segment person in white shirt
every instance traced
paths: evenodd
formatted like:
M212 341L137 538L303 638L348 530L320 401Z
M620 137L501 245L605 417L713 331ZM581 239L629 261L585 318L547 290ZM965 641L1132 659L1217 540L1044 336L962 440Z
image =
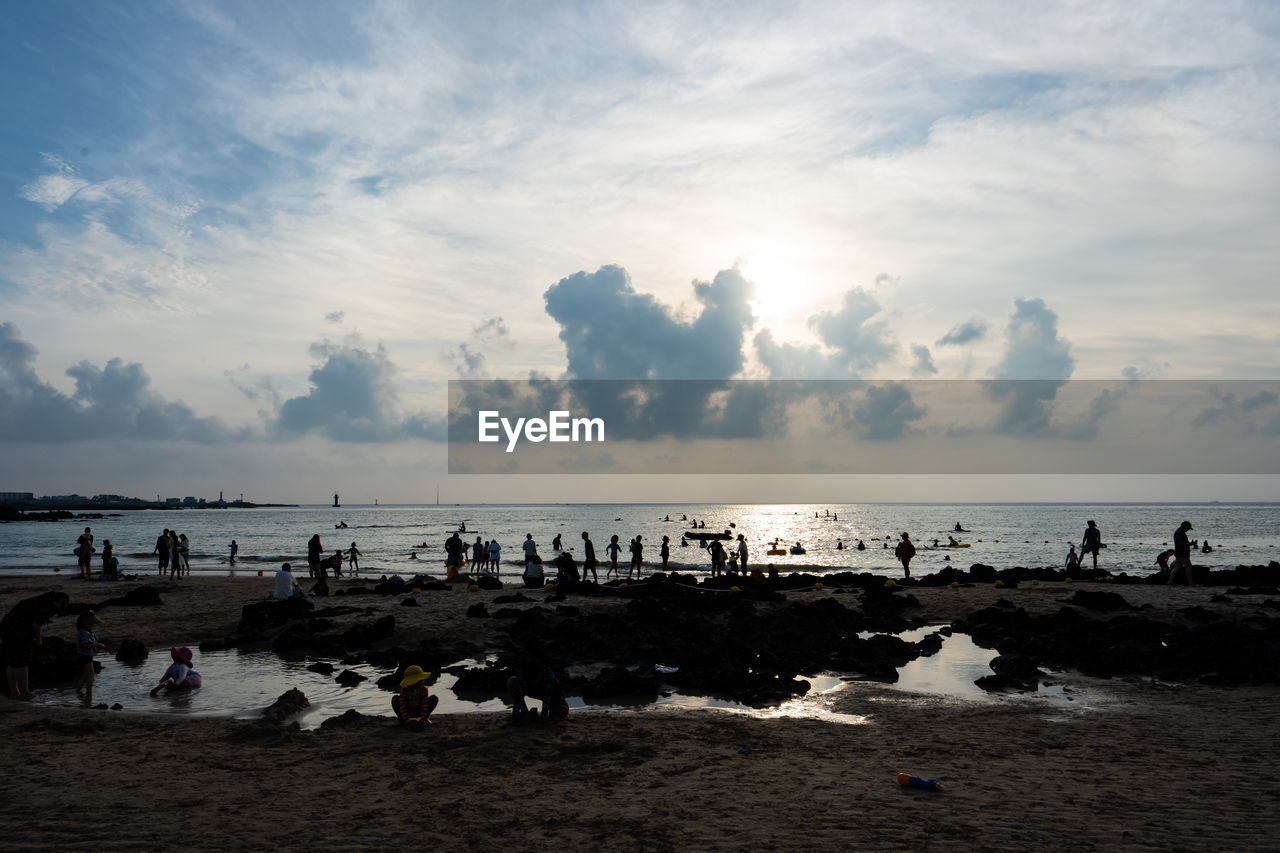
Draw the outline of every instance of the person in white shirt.
M293 597L300 597L304 595L303 591L292 574L290 564L285 562L275 576L275 582L272 597L278 600L283 600Z

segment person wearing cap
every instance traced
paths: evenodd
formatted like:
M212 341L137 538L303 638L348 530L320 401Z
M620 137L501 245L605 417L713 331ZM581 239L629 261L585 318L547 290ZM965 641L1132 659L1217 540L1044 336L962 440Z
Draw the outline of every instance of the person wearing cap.
M431 725L430 715L439 702L439 697L430 695L426 682L433 673L423 670L418 664L407 667L400 683L400 693L392 698L392 707L401 726L415 730L420 730L427 725Z
M916 554L916 549L907 532L901 533L901 541L895 546L895 555L903 565L904 573L904 578L910 579L909 565L911 560Z
M202 684L201 676L193 669L193 655L191 649L187 647L171 647L171 656L173 663L167 668L160 681L149 693L153 698L161 691L184 690L199 688Z
M1166 584L1173 585L1180 575L1184 573L1186 586L1194 586L1191 559L1191 546L1186 532L1194 529L1190 521L1184 520L1174 534L1174 564Z

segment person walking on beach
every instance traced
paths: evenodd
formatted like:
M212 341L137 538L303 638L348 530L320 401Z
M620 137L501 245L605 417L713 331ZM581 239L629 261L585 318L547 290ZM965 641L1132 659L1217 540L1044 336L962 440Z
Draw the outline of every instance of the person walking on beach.
M316 578L322 570L321 561L323 550L321 540L318 534L314 534L308 542L307 548L309 573L310 578Z
M617 575L618 571L618 557L621 550L619 543L619 538L616 534L611 536L610 542L606 547L606 552L610 561L610 567L606 574L606 580L611 575Z
M895 555L903 565L905 578L910 579L909 563L916 553L916 549L914 545L911 541L907 532L901 533L901 540L897 545L895 549Z
M1089 520L1082 540L1080 561L1083 561L1084 557L1092 554L1093 564L1093 568L1097 568L1099 551L1101 546L1101 536L1100 531L1094 520Z
M1181 575L1185 576L1186 586L1194 586L1191 559L1191 546L1186 532L1194 529L1190 521L1184 520L1174 534L1174 563L1167 582L1168 585L1173 585Z
M158 574L162 576L168 567L170 550L168 542L170 530L164 529L163 533L156 539L155 547L153 551L153 555L158 555Z
M581 535L584 542L584 560L582 577L585 582L587 572L591 571L593 582L598 583L598 576L596 568L598 563L594 546L587 531L583 531Z
M358 575L359 569L358 559L363 554L357 549L357 544L354 540L350 545L348 552L348 565L352 575Z
M179 553L181 560L182 567L182 572L188 576L190 575L190 543L187 535L184 533L179 535Z
M79 571L82 578L89 578L91 575L91 568L90 561L93 550L94 537L92 536L90 527L86 527L81 535L77 538L77 550Z
M235 566L239 548L237 541L233 539L230 545L229 566Z

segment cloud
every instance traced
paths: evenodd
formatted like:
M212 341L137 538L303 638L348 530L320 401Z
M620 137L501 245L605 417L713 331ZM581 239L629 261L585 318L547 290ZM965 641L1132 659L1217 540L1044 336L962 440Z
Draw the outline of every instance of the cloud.
M885 441L901 438L909 432L911 423L923 419L925 412L914 400L907 386L899 382L891 382L881 385L869 385L856 402L844 402L838 409L845 422L861 439Z
M389 442L409 437L441 440L444 435L444 420L421 413L403 415L395 382L397 370L382 344L371 350L363 346L358 336L353 335L342 343L324 341L311 345L310 353L322 362L309 373L310 389L307 394L285 400L273 424L273 433L278 437L292 437L311 432L339 442Z
M49 443L106 439L175 440L216 443L249 438L249 430L229 428L216 417L200 417L182 401L169 401L150 390L150 379L141 365L112 358L102 368L83 361L65 371L75 382L74 394L66 395L39 379L32 366L37 352L33 345L20 338L16 326L7 322L0 325L0 440Z
M956 325L935 342L937 346L959 346L978 341L985 338L989 325L986 321L978 318L974 318Z
M693 282L694 295L701 308L692 322L684 322L651 295L635 291L627 272L619 266L605 266L593 273L580 272L560 280L543 294L547 313L561 326L559 336L565 347L568 365L565 378L596 379L728 379L738 374L743 366L743 337L756 322L749 304L755 290L737 268L720 271L711 282Z
M841 310L834 312L822 312L809 318L807 324L817 335L821 344L778 343L769 329L762 329L755 337L756 357L773 378L815 379L832 378L854 378L892 356L896 349L879 301L873 293L856 286L843 294Z
M996 380L1019 380L987 382L984 386L989 397L1002 403L995 427L999 433L1017 435L1049 434L1053 402L1059 389L1066 383L1075 367L1069 342L1058 334L1058 316L1039 298L1015 300L1015 308L1007 327L1004 353L993 371Z
M345 311L339 310L335 310L324 315L325 321L332 324L340 324L345 318Z
M496 316L488 319L481 323L474 325L472 328L473 335L477 337L499 339L505 339L509 338L509 330L501 316Z
M929 348L925 345L913 344L910 348L914 360L910 370L912 378L925 378L937 374L938 370L933 361Z

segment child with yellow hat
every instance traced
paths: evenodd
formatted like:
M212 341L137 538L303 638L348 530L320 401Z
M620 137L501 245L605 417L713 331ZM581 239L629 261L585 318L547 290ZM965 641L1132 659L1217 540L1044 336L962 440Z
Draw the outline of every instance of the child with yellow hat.
M411 665L405 669L400 685L400 693L392 698L392 706L400 724L417 732L431 723L429 716L439 702L439 697L430 695L426 683L432 673L425 671L418 665Z

